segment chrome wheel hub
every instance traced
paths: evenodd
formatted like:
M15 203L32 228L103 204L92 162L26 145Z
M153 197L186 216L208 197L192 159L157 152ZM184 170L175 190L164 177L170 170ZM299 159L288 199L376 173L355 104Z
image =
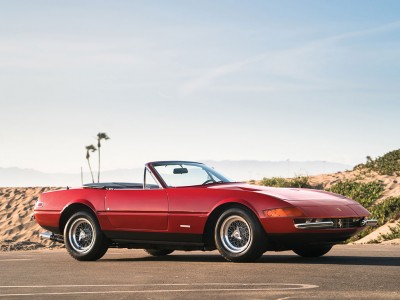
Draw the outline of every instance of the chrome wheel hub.
M85 232L82 230L81 230L79 234L79 239L78 237L79 241L86 239L86 235L87 236Z
M69 229L68 236L69 242L71 246L74 250L78 252L83 253L87 252L91 250L94 244L96 235L93 226L87 219L83 218L79 218L74 220Z
M235 230L232 234L231 237L235 238L236 239L240 240L242 239L240 233L240 231L238 227L237 226Z
M252 241L252 233L251 228L245 219L239 216L235 215L229 217L225 219L220 229L220 238L224 247L229 251L233 253L240 253L246 251L250 245Z

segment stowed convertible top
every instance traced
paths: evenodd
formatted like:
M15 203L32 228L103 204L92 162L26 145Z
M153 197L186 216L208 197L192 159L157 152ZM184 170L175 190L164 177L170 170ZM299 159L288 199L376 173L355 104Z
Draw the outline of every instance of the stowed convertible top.
M135 183L117 182L105 182L103 183L96 183L84 184L83 187L86 188L105 189L143 189L143 184L139 183Z

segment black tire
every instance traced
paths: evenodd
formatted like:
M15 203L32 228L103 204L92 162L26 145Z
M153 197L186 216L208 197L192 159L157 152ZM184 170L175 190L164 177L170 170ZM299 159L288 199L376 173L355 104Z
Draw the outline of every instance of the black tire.
M144 251L153 256L165 256L172 253L175 250L161 249L144 249Z
M265 233L258 220L253 213L241 208L231 208L220 215L216 223L214 234L215 242L217 248L220 253L226 260L234 262L251 262L256 260L262 256L266 249L266 244Z
M108 249L109 243L108 239L104 235L96 218L90 213L86 211L81 211L72 215L69 219L64 230L64 243L69 254L75 259L81 261L94 261L99 259L104 256Z
M332 248L332 246L306 246L308 247L296 248L298 249L293 249L293 252L300 256L305 257L319 257L324 255L329 252Z

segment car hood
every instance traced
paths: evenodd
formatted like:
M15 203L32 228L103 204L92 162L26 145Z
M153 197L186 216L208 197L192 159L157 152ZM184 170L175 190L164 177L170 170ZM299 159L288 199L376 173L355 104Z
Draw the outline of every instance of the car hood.
M213 187L231 190L239 190L267 195L296 205L306 206L323 205L347 205L358 204L358 202L352 200L340 195L320 190L307 189L301 188L281 188L261 186L247 184L241 183L232 183L216 186Z

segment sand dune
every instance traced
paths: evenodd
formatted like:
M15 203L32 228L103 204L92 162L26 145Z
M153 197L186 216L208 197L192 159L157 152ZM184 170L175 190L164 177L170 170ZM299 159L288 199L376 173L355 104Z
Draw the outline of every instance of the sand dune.
M329 188L336 183L341 180L356 180L360 182L366 182L379 181L383 183L385 187L382 197L380 198L378 202L381 202L390 197L400 197L400 176L381 175L377 173L372 171L360 170L351 171L339 172L331 174L325 174L313 176L309 176L311 185L320 185L322 184L325 189Z
M35 221L31 221L31 215L33 211L34 204L40 194L45 191L51 190L56 188L37 187L17 188L9 188L5 187L0 189L0 250L4 251L15 250L27 250L43 248L49 248L60 247L60 245L49 241L40 240L39 233L44 231Z

